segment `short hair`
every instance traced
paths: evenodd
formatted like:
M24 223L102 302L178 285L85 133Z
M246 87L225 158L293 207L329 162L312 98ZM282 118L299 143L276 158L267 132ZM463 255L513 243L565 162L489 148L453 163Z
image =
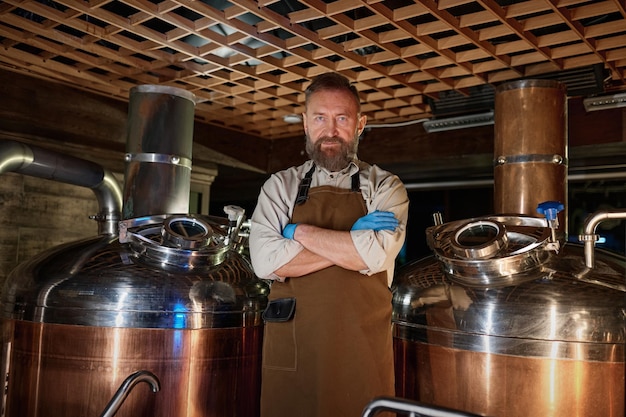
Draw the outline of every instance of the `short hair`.
M360 111L360 98L357 90L355 86L351 84L347 78L339 73L330 72L319 75L313 79L312 83L309 85L305 91L305 105L308 105L311 96L316 92L326 90L342 90L347 92L354 97L359 113Z

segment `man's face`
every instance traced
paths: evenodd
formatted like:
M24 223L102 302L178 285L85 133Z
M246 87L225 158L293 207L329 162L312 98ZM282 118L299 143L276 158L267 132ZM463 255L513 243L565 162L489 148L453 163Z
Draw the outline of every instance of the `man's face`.
M316 164L326 168L331 171L338 171L346 167L356 154L358 146L358 138L366 123L366 116L361 116L358 112L358 107L353 96L348 92L340 90L320 90L310 96L306 111L303 115L304 130L307 138L306 147L307 153Z

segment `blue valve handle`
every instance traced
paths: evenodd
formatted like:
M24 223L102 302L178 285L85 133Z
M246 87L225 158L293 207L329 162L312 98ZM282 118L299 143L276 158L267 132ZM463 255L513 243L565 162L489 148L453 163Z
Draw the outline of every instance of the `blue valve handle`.
M552 221L556 220L559 212L563 211L564 205L557 201L547 201L539 204L536 211L540 214L543 214L548 221Z

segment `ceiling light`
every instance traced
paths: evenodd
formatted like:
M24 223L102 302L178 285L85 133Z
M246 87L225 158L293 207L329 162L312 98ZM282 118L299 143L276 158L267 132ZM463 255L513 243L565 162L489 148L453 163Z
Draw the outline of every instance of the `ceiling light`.
M295 114L288 114L284 116L283 117L284 122L292 124L299 123L303 120L302 119L301 115Z
M443 131L482 126L494 124L494 111L490 111L485 113L470 115L438 119L432 119L424 122L423 125L424 129L429 133Z
M583 102L586 112L595 111L616 108L622 107L626 107L626 93L620 93L611 95L590 97L584 99Z

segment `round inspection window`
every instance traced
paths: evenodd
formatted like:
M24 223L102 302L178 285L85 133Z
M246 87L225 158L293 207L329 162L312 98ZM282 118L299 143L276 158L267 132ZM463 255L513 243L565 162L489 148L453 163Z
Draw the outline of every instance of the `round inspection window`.
M212 234L212 229L207 223L198 218L189 216L178 216L167 218L163 225L162 234L165 243L181 249L193 249L202 247L208 245Z
M480 220L466 224L458 229L454 235L454 239L452 246L454 253L458 256L474 259L482 259L489 258L495 255L505 248L507 243L507 237L504 225L497 222Z

